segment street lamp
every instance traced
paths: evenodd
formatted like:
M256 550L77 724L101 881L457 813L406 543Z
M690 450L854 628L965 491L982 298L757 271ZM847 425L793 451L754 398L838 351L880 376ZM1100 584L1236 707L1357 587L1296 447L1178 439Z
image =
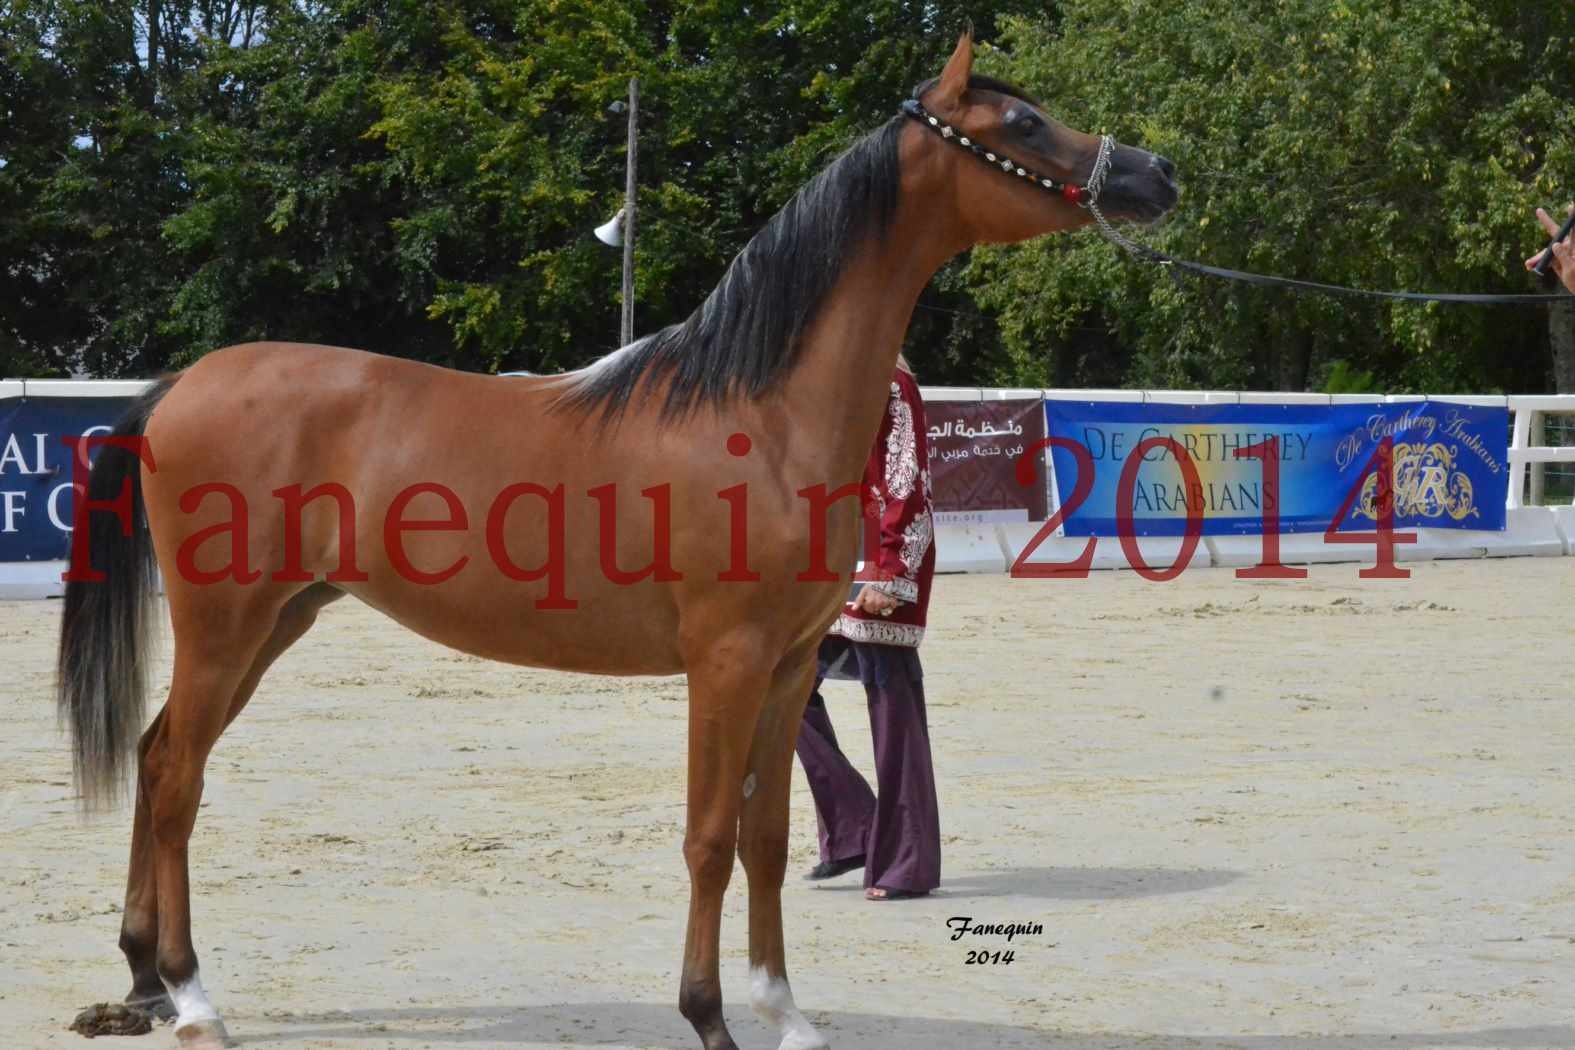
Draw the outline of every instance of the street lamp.
M620 328L620 346L625 346L633 341L633 321L634 299L633 273L636 214L636 195L638 84L637 78L631 78L629 85L629 98L627 108L620 99L609 105L608 111L618 115L628 109L628 131L626 161L626 197L624 205L612 219L595 229L595 236L608 246L623 247L622 306Z
M624 244L624 240L622 228L625 217L625 209L620 208L618 212L607 222L595 228L594 234L599 241L611 247L619 247Z

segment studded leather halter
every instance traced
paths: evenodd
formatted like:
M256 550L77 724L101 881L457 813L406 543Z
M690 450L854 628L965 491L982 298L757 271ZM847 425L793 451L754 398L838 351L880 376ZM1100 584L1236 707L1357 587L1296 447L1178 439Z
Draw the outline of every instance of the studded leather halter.
M1006 174L1030 181L1046 192L1055 194L1072 203L1082 205L1098 215L1097 201L1107 175L1115 142L1111 135L1101 136L1099 149L1088 181L1083 185L1054 178L1035 171L1005 155L984 147L933 115L916 99L908 99L901 104L901 112L938 134L942 139L953 144Z

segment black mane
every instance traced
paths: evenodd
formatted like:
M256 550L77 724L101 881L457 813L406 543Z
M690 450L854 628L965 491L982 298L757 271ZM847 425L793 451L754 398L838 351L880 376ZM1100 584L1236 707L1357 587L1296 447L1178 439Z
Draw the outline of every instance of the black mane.
M719 403L736 394L755 399L796 365L803 334L839 277L854 247L868 237L883 237L894 218L899 187L897 143L904 118L899 115L857 142L808 183L747 243L729 266L717 286L687 320L644 337L575 375L558 403L568 408L601 409L605 420L617 419L642 386L663 378L669 383L661 414L668 420L684 417L702 405Z
M664 378L668 385L661 413L663 420L682 419L700 406L719 404L733 396L760 397L797 364L803 334L839 277L854 247L868 237L883 238L895 215L900 179L897 142L906 117L898 115L854 144L807 184L752 239L733 260L716 287L687 320L640 339L567 378L568 385L557 406L602 413L603 422L617 419L643 387ZM969 87L1010 95L1038 105L1017 87L983 76L972 76ZM912 97L920 97L938 82L932 79L915 87Z

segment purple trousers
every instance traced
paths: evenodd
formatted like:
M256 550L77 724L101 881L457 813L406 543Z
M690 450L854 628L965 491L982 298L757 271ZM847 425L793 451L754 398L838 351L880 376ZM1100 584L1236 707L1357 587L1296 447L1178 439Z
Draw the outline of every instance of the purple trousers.
M795 749L807 776L816 806L822 861L835 861L865 855L865 887L925 892L939 886L941 855L938 810L920 665L914 649L855 642L831 635L820 651L820 672L800 729ZM825 677L854 677L864 682L873 741L878 792L874 792L840 748L819 688Z

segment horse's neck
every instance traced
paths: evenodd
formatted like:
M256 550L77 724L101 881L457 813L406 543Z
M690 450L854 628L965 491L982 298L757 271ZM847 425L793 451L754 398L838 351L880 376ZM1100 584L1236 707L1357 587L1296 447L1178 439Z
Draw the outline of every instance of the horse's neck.
M836 461L862 466L868 455L889 395L891 378L919 296L938 268L958 250L949 231L902 205L885 238L869 244L850 259L807 333L801 359L784 383L784 401L790 412L812 431L823 448L829 440Z

